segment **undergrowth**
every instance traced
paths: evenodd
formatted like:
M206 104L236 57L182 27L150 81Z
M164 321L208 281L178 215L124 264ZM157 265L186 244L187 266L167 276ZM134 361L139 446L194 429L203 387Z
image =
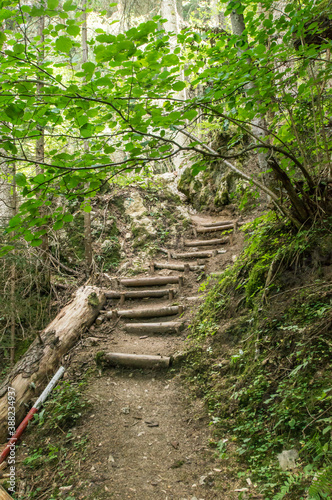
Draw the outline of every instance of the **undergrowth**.
M221 459L229 460L235 445L237 460L246 465L252 481L257 483L265 500L300 499L318 500L332 498L332 386L331 379L332 323L332 287L324 275L332 251L332 239L324 225L294 234L290 227L275 220L275 216L267 214L244 229L249 235L245 250L232 267L228 268L210 290L191 328L193 340L185 375L206 400L216 436L215 446ZM280 469L277 455L285 450L294 450L299 458L285 470ZM211 280L202 287L211 286Z
M85 435L80 435L78 425L82 416L89 406L84 396L83 392L86 382L85 378L82 382L75 382L62 381L54 390L51 397L44 404L42 411L35 415L30 434L33 438L33 444L29 447L27 456L23 462L22 475L29 475L29 484L33 485L25 493L25 498L46 498L50 500L64 497L64 491L58 488L68 485L83 483L80 470L81 464L85 462L88 440ZM75 500L75 496L69 491L65 496L66 500ZM32 442L28 439L28 445Z

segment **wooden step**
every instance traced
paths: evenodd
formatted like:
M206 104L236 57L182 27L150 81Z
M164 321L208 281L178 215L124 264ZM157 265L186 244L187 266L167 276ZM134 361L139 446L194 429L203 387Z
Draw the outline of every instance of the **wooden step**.
M205 222L207 223L201 223L200 225L204 227L217 227L225 225L230 225L234 224L234 221L221 221L212 223Z
M153 271L154 273L155 269L166 269L182 271L187 272L192 271L196 271L205 270L205 266L203 265L180 264L168 263L152 262L150 268L152 273Z
M220 239L200 240L190 240L192 241L186 240L184 242L184 246L191 247L205 246L212 245L225 244L229 242L231 238L227 237L225 237Z
M161 322L157 323L128 323L124 325L126 331L130 333L145 333L149 334L158 333L174 333L178 334L179 332L185 328L185 324L180 322Z
M194 229L194 234L214 232L217 231L231 230L234 229L234 225L232 224L230 225L226 225L211 227L198 227Z
M183 313L184 309L184 306L181 305L177 306L170 306L155 308L136 309L124 310L114 310L106 312L106 317L110 318L115 319L119 317L130 318L136 318L161 317L175 315Z
M119 279L117 280L119 284L128 287L154 286L158 286L162 285L179 283L180 286L183 286L184 280L183 276L159 276L157 277L145 277L141 278Z
M198 258L206 258L213 257L217 255L217 250L208 250L204 251L188 252L184 253L174 254L170 252L170 257L174 259Z
M109 290L104 292L107 299L120 299L120 302L123 303L125 299L129 299L150 298L168 296L169 300L173 300L176 290L174 289L165 289L161 290L151 290L129 291L113 291Z
M106 363L112 366L124 366L136 368L166 368L170 366L170 357L147 355L135 354L119 353L115 353L107 353L103 356Z

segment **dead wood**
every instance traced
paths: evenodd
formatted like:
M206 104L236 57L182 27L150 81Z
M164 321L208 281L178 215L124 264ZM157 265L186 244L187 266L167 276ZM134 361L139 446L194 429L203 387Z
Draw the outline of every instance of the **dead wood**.
M105 296L99 288L90 286L79 288L73 300L64 307L56 317L41 334L42 344L37 337L20 360L14 367L0 387L0 443L7 439L7 416L8 408L7 395L8 387L13 388L16 394L16 416L18 422L22 420L26 413L26 409L36 397L40 394L59 366L62 358L73 346L84 332L94 321L106 300Z
M169 367L170 363L170 357L166 357L149 355L143 355L120 353L107 353L104 357L105 361L112 366L125 366L139 368L165 368Z

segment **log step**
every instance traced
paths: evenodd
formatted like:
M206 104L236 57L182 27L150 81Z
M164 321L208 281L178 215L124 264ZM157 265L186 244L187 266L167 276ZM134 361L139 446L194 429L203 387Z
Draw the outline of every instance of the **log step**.
M238 227L242 226L248 222L232 222L234 223L226 224L217 224L219 225L212 224L208 226L206 226L198 227L194 229L194 233L204 233L216 231L230 230L235 228Z
M166 368L170 366L171 357L147 355L130 354L124 353L106 353L104 356L105 361L112 366L124 366L138 368Z
M174 298L176 291L175 289L165 289L161 290L151 290L129 291L113 291L109 290L104 292L107 299L120 299L122 304L125 299L131 299L151 297L159 297L168 296L169 300L171 300Z
M217 250L208 250L204 251L188 252L184 253L174 254L170 252L170 257L174 259L198 258L206 258L213 257L217 255Z
M201 223L201 226L206 227L217 227L225 225L230 225L234 224L234 221L221 221L212 223L205 222L207 223Z
M232 225L226 225L211 227L197 227L195 230L194 228L194 233L206 233L218 231L231 230L234 228L234 224L230 224Z
M225 238L218 239L202 240L198 240L184 241L184 246L191 247L203 246L212 245L225 244L229 242L231 238L227 237L223 237Z
M138 318L159 317L175 315L183 313L184 309L184 306L181 305L177 306L173 306L154 308L137 309L125 310L114 310L106 312L106 317L110 318L115 319L119 317L130 318Z
M191 271L196 271L205 270L205 266L203 265L180 264L168 263L152 262L150 268L151 268L151 272L154 272L156 268L157 269L166 269L182 271L186 272Z
M162 285L179 283L180 286L183 286L184 280L183 276L157 276L159 277L154 277L122 279L117 280L119 284L128 287L154 286L158 286Z
M128 323L124 325L125 329L128 333L174 333L178 334L182 330L183 330L186 324L179 322L161 322L159 323Z

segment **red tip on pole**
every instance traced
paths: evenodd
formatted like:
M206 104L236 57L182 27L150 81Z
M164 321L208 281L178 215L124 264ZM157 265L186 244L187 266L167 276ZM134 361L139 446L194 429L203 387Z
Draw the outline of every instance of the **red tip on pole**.
M38 409L34 407L32 407L26 416L17 429L14 435L11 437L6 446L2 452L0 456L0 464L6 459L10 451L11 447L14 443L14 446L28 425L29 422L38 411Z

